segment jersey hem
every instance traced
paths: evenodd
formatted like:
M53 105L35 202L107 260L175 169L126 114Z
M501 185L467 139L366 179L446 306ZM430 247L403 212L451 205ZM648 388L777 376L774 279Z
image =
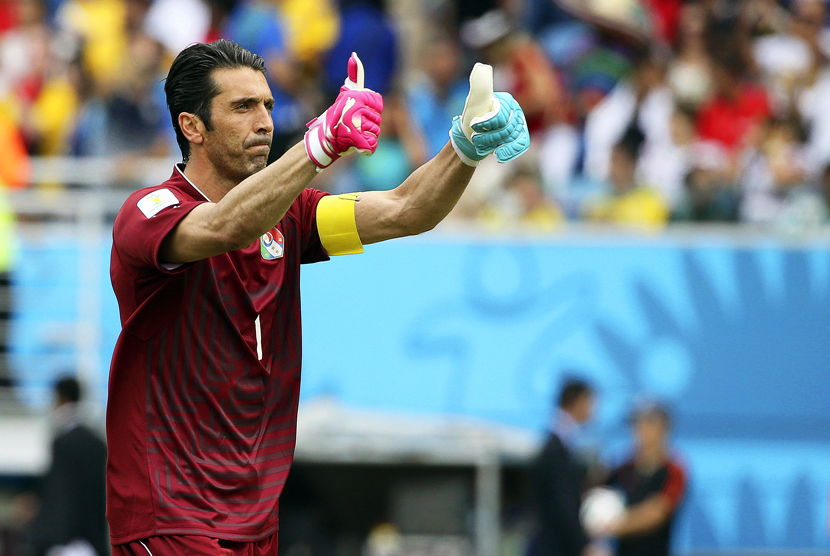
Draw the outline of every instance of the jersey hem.
M176 528L154 529L139 532L121 536L110 536L110 543L114 546L130 543L145 539L149 537L175 535L200 535L218 539L241 542L257 542L271 536L279 530L279 522L277 522L258 533L248 535L218 532L214 529L201 528L197 527L187 528Z

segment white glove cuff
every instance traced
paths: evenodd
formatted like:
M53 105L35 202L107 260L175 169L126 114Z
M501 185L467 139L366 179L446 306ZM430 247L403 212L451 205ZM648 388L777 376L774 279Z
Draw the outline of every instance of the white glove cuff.
M323 130L323 126L316 126L307 131L304 137L304 141L307 155L312 162L318 167L318 171L327 167L333 163L333 158L327 154L321 142L320 135Z
M455 152L462 162L467 165L471 167L477 167L480 161L473 160L466 156L456 144L455 140L452 134L452 130L450 130L449 135L451 144Z

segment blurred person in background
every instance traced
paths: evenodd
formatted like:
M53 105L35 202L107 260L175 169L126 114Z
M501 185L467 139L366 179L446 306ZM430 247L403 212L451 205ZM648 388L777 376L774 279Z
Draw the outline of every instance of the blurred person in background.
M556 411L551 432L533 466L533 490L537 515L538 537L535 555L540 556L585 556L596 554L580 521L581 496L587 487L590 462L584 451L584 442L582 437L582 427L593 418L595 399L593 388L584 380L572 378L564 382L556 400Z
M731 177L730 162L719 149L707 149L703 146L693 157L690 169L684 180L683 198L672 214L672 218L679 221L706 222L737 222L740 193Z
M713 75L714 91L711 99L700 106L696 120L697 132L702 140L712 142L726 151L737 164L744 149L757 144L759 133L765 121L772 114L767 92L748 78L744 61L736 54L727 51L714 60Z
M636 173L638 159L644 136L636 127L631 127L612 150L608 181L609 191L605 194L585 202L584 213L590 221L612 223L617 225L652 230L662 228L669 218L669 208L660 194L640 181Z
M820 176L823 169L830 161L830 113L827 109L826 100L830 95L830 65L827 60L830 56L830 30L826 27L827 3L823 0L804 0L795 4L793 19L794 33L806 41L810 48L814 65L811 69L810 81L798 97L796 107L798 113L809 130L806 146L806 160L809 171L812 175Z
M753 61L759 73L760 80L768 91L773 113L780 116L788 116L796 110L799 94L813 81L813 73L825 56L821 50L819 33L823 26L825 7L825 0L794 0L790 9L778 11L780 29L752 38L752 49Z
M0 388L12 387L15 382L9 362L10 345L9 336L13 307L13 298L12 273L16 241L15 228L15 216L8 192L29 186L32 171L31 162L25 147L23 137L13 122L0 105L0 181Z
M16 21L14 27L0 34L0 107L6 111L7 115L17 121L21 120L24 112L37 96L46 72L50 57L50 39L51 31L46 19L46 9L42 0L21 0L8 4L15 7Z
M528 127L533 135L559 122L568 121L573 115L570 100L555 71L537 40L519 28L511 16L505 10L497 9L462 24L461 37L466 46L482 53L486 61L493 66L497 87L511 92L523 107L528 119Z
M669 136L666 141L660 141L644 142L641 156L638 162L637 172L644 182L654 187L668 204L670 210L675 211L682 202L684 193L684 181L691 168L692 162L696 148L697 139L695 131L693 114L685 110L677 109L671 114Z
M565 219L560 207L546 198L538 170L531 164L517 164L515 169L509 173L503 186L495 197L488 202L479 216L480 221L497 228L521 228L528 231L547 232L555 230Z
M693 111L711 95L713 87L711 72L711 58L709 54L707 42L707 13L702 1L686 3L682 8L678 37L667 72L667 82L673 93L677 104L687 110Z
M408 110L415 129L423 138L426 150L425 155L431 157L438 153L446 142L446 132L440 122L444 122L463 108L467 93L468 85L461 71L462 52L457 41L447 35L439 35L426 42L424 54L420 58L422 62L418 79L408 87L405 94Z
M52 424L55 434L51 449L51 466L42 481L36 500L37 512L31 525L30 533L33 556L105 556L109 554L107 533L105 489L106 445L99 435L81 422L80 407L82 396L81 385L75 377L67 375L60 378L55 382Z
M65 0L60 6L56 15L56 26L75 41L74 48L79 54L84 71L88 73L94 85L96 94L105 94L118 82L122 68L122 62L128 50L128 35L127 31L128 11L126 0Z
M671 418L668 409L660 403L649 401L638 405L632 414L632 431L634 438L634 453L631 459L612 471L607 482L609 486L620 490L626 499L626 510L623 518L610 529L609 533L617 539L616 556L668 556L670 552L672 528L676 514L686 490L686 471L671 452L669 444Z
M794 118L778 118L767 121L760 130L759 144L757 148L747 150L740 182L742 194L740 206L741 221L756 223L772 223L781 216L793 193L803 188L807 182L806 164L800 122Z
M385 11L383 0L338 0L341 31L323 57L323 87L328 97L334 96L341 85L342 60L347 59L351 52L360 52L366 72L366 87L384 95L392 91L395 77L399 67L398 36L396 27Z
M56 33L47 20L45 4L42 0L23 0L15 3L19 19L16 27L0 36L0 107L15 123L23 135L27 149L32 154L57 154L64 151L77 112L78 100L73 87L68 61L75 55L75 47L61 42L67 35Z
M636 56L631 74L624 79L587 115L585 123L585 157L584 166L586 175L599 183L610 179L612 152L630 128L635 127L639 129L647 146L659 146L671 140L671 120L675 107L671 91L664 83L664 62L648 51L642 51Z
M353 184L341 183L332 192L344 191L358 187L367 190L384 191L393 189L414 170L431 158L427 153L426 145L422 135L414 127L403 95L393 91L384 98L384 133L378 140L378 150L372 157L356 157L351 160L354 174L351 178L357 181Z
M123 160L118 164L123 170L128 165L126 157L156 156L161 157L169 155L166 137L166 114L158 101L157 85L161 77L163 51L161 45L148 35L140 32L129 37L128 54L117 84L113 85L112 89L102 96L88 96L81 109L72 139L72 155L81 156L118 157Z

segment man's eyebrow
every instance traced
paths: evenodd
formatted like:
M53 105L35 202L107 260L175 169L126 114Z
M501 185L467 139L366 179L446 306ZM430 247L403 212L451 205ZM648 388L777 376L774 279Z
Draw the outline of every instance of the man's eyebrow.
M253 102L255 103L262 102L265 104L274 104L274 99L270 96L266 98L254 96L250 96L248 97L243 97L230 100L229 103L231 105L236 105Z
M259 99L256 97L242 97L238 98L232 99L228 103L234 105L247 103L252 102L257 102Z

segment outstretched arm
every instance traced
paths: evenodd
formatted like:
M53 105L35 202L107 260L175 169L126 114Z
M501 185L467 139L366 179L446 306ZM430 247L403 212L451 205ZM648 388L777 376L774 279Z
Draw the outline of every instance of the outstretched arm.
M362 67L355 53L349 61L348 78L333 105L324 113L310 123L303 144L298 144L271 165L252 175L235 186L216 203L203 203L195 208L183 218L164 240L160 250L161 260L166 263L187 263L245 247L281 220L294 201L320 169L325 168L353 148L369 154L376 150L383 101L379 94L362 88ZM260 117L261 133L270 133L271 127L270 111L264 98L251 105Z
M355 217L359 236L364 245L399 237L418 234L434 228L455 206L473 175L475 168L464 164L448 142L438 155L413 172L400 186L390 191L373 191L360 193L355 204Z
M492 68L478 63L470 76L470 90L463 113L454 119L449 141L438 155L416 170L398 187L390 191L359 193L354 207L356 224L360 242L364 245L398 237L418 234L434 228L455 206L470 180L479 161L494 152L501 163L509 161L525 152L529 146L529 137L523 112L512 96L506 93L493 93Z

